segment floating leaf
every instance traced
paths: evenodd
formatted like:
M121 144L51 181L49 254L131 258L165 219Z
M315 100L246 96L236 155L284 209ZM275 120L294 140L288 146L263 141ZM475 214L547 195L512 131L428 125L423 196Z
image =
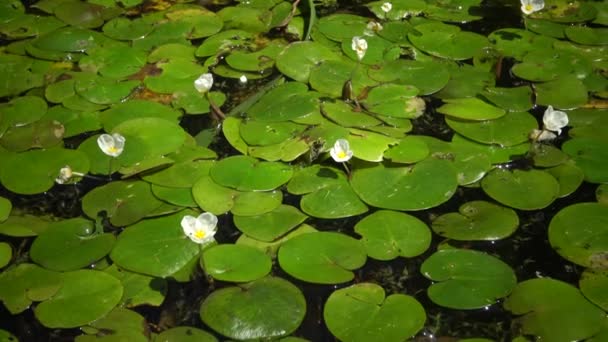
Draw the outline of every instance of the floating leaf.
M238 282L249 282L263 277L269 273L272 266L272 262L269 256L256 248L242 245L222 244L204 250L200 263L206 273L215 279L223 281Z
M143 342L148 341L147 332L147 323L144 317L134 311L118 307L105 316L93 322L86 326L81 328L86 333L75 338L74 342L85 342L96 341L100 339L104 339L127 340L137 342ZM99 337L100 334L104 337Z
M560 281L549 278L538 278L524 281L518 284L504 303L504 307L516 315L524 315L516 320L521 325L523 334L539 336L542 340L553 341L563 340L565 341L582 340L592 336L600 331L602 323L605 318L605 313L600 309L587 301L575 287Z
M276 62L276 66L282 74L300 82L308 82L312 68L327 60L339 60L339 55L329 48L317 42L309 41L302 42L294 42L287 46L277 57Z
M487 38L478 34L460 30L459 26L445 24L440 22L429 22L415 26L413 31L408 34L409 40L419 49L434 56L458 60L463 60L471 58L480 49L489 44Z
M420 95L429 95L438 91L448 83L450 75L446 67L442 64L431 60L424 61L399 59L394 61L389 61L382 64L378 68L371 69L369 72L371 78L381 82L391 82L406 85L411 85L418 89Z
M568 76L563 76L556 80L538 84L536 86L536 100L537 104L547 106L552 105L556 108L563 109L572 109L584 105L587 101L588 94L585 85L575 75L570 75Z
M486 144L497 144L503 146L514 146L528 141L530 132L537 128L538 124L535 118L527 112L511 112L497 119L482 121L478 121L462 120L455 118L446 117L446 123L454 130L460 134L470 139Z
M167 280L161 278L157 278L138 273L131 272L124 269L120 268L115 264L103 270L121 281L124 290L121 301L121 305L127 307L135 307L141 305L160 306L164 301L168 288Z
M0 242L0 268L2 268L9 264L13 256L12 249L11 245L5 242Z
M460 206L458 213L448 213L440 216L433 220L432 224L432 228L437 234L451 239L468 241L473 240L498 240L509 236L516 230L519 224L518 216L514 210L484 201L471 201Z
M396 210L420 210L430 208L447 201L455 192L457 185L456 173L449 161L428 158L412 166L387 167L389 165L381 164L366 168L355 169L352 175L351 184L354 190L364 202L377 207Z
M424 112L425 106L424 102L415 96L420 92L415 87L407 85L400 85L388 83L372 88L369 92L364 102L365 108L371 112L391 117L402 118L417 118Z
M261 215L253 216L234 216L234 223L240 231L255 239L268 242L272 241L285 234L303 222L308 217L293 206L282 205L272 211Z
M549 241L551 245L561 256L577 264L593 268L605 269L608 268L608 243L604 237L608 236L608 213L603 205L596 203L576 203L561 210L553 217L549 226Z
M185 342L217 342L218 340L211 334L203 330L197 328L184 326L180 326L169 329L163 331L155 337L155 342L170 342L174 341Z
M1 273L0 274L0 299L8 310L13 314L18 314L29 308L33 301L43 301L53 296L62 286L62 277L61 273L50 271L33 264L23 263Z
M430 299L437 304L445 307L459 309L477 309L493 304L499 299L508 295L515 286L517 282L514 272L510 267L499 259L478 251L459 249L445 249L435 253L425 260L421 267L421 273L426 277L437 282L427 288L427 293Z
M604 310L608 309L608 297L605 290L606 286L608 286L608 269L600 270L586 269L583 273L579 282L579 287L583 295L592 302Z
M366 260L366 255L362 244L357 240L342 234L330 232L318 232L295 236L282 244L279 250L278 257L281 268L293 277L309 282L324 284L335 284L349 281L354 278L353 270L363 266Z
M288 82L273 89L260 98L260 100L250 107L247 113L251 118L261 121L276 122L296 119L318 111L318 102L316 93L308 91L308 87L305 84L297 82Z
M481 184L484 191L491 197L497 201L513 208L524 210L532 210L545 208L555 200L559 193L559 184L553 176L545 171L532 169L527 171L521 170L516 170L494 169L484 177Z
M574 161L577 167L583 170L585 176L585 180L592 183L603 183L608 182L608 167L606 164L608 161L608 142L603 140L588 138L575 138L565 142L562 148L563 152L568 153Z
M335 291L328 298L324 308L323 315L329 330L342 341L403 341L413 336L423 328L426 318L425 311L421 304L413 297L401 294L395 294L385 297L385 292L383 288L373 283L361 283Z
M272 190L287 182L293 176L293 171L291 167L282 163L258 161L254 158L246 156L231 156L216 163L210 170L209 174L214 181L220 185L233 188L240 191L263 191Z
M192 211L184 211L171 215L142 221L126 228L118 237L116 244L110 255L113 261L119 266L131 271L159 277L167 277L178 271L183 267L193 258L199 254L199 245L191 241L184 233L180 223L184 215L197 215Z
M123 289L119 280L104 272L92 270L79 270L60 274L64 283L54 296L38 305L34 310L37 319L45 326L51 328L73 328L90 323L106 315L119 303L122 295Z
M225 336L239 340L252 339L262 339L278 337L288 335L297 329L304 317L306 309L306 301L300 290L295 286L284 279L272 277L266 277L255 281L235 287L228 287L216 291L207 297L201 306L200 315L203 322L214 330Z
M382 260L391 260L399 256L406 257L414 257L421 254L429 248L431 240L431 233L427 226L421 221L413 216L397 212L385 210L381 210L367 216L357 223L354 228L356 233L362 236L362 240L369 256L375 259Z
M8 218L10 213L12 209L12 205L11 201L5 198L0 196L0 222L4 221Z
M476 120L480 121L485 120L491 120L499 118L505 115L505 111L504 110L487 103L477 98L463 98L459 99L445 99L446 104L443 105L437 109L438 112L458 118L469 120Z
M94 233L94 223L83 218L74 218L67 220L51 223L48 228L35 239L30 250L30 256L33 261L48 269L59 271L71 271L79 269L89 265L107 255L111 250L114 244L115 239L113 235L108 233Z

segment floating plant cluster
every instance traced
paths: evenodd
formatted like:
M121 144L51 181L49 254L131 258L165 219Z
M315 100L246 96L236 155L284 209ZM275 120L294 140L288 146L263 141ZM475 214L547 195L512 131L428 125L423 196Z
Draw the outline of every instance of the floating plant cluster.
M0 183L0 279L0 302L12 316L31 311L41 326L75 336L75 341L178 341L259 340L304 341L307 334L299 328L309 311L301 284L319 284L331 293L323 300L322 321L332 335L340 341L403 341L421 334L429 319L422 297L441 307L463 311L499 306L510 312L513 323L507 335L518 341L606 341L608 337L608 119L608 3L595 1L535 0L483 2L479 0L398 0L349 4L346 11L336 11L332 1L249 0L205 5L197 1L91 0L39 0L27 8L18 0L0 2L0 33L5 41L0 57ZM550 277L523 278L500 255L466 247L510 238L520 227L520 213L547 209L557 200L573 194L584 183L597 185L596 201L568 204L552 217L542 233L559 256L583 270L578 285ZM415 294L389 290L381 284L357 279L354 274L372 259L381 262L420 258L418 273L429 279L430 285ZM139 309L161 307L174 283L204 288L195 327L178 323L154 327ZM77 199L81 209L76 217L38 214L14 200L80 188L84 181L96 185ZM488 13L488 9L512 16L518 26L498 28L486 35L468 30ZM478 189L484 199L460 202L458 212L443 212L423 220L422 213L454 199L459 189ZM356 217L355 225L332 230L331 221ZM424 132L429 122L440 122L446 135ZM11 327L1 326L0 339L15 338ZM477 336L469 341L490 341L501 336ZM194 121L208 125L201 130L186 126ZM245 89L248 97L235 95Z

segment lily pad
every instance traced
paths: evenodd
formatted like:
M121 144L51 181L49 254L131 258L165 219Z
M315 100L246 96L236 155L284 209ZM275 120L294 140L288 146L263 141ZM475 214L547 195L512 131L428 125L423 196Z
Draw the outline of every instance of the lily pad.
M426 277L437 282L427 288L427 293L431 300L437 304L445 307L457 309L477 309L493 304L510 293L517 283L514 271L505 263L499 259L484 253L472 250L458 249L445 249L435 253L425 260L421 267L421 273Z
M9 264L13 256L12 249L11 245L5 242L0 242L0 269L5 267L5 266Z
M152 184L164 187L183 188L191 188L194 183L200 178L209 174L209 170L214 166L215 161L211 160L189 160L183 162L174 164L165 169L159 171L142 177L142 179Z
M261 215L253 216L234 216L234 223L238 229L252 238L262 241L270 242L285 234L303 222L308 217L293 206L282 205L272 211Z
M518 216L514 210L484 201L471 201L460 206L458 213L447 213L436 218L432 223L432 228L437 234L451 239L467 241L474 240L498 240L509 236L516 230L519 224Z
M516 315L524 315L516 320L521 325L523 334L534 335L546 341L563 341L581 340L591 337L600 331L605 315L603 311L586 300L578 289L566 283L549 278L538 278L524 281L518 284L504 303L504 307Z
M221 244L204 250L200 262L201 266L207 274L217 280L235 282L247 282L256 280L263 277L269 273L272 266L272 262L269 256L256 248L242 245L226 244Z
M42 268L34 264L22 263L13 268L0 273L0 299L8 311L15 315L20 313L29 308L33 301L41 301L46 300L54 295L62 286L62 277L61 273L50 271Z
M287 46L277 57L276 62L276 66L281 73L299 82L308 82L312 68L327 60L336 60L341 59L339 55L331 49L317 42L307 41L295 42Z
M608 296L604 290L608 284L608 269L600 270L586 269L583 273L579 282L579 287L584 296L605 311L608 309Z
M5 198L0 196L0 222L4 221L8 218L10 213L12 209L12 205L11 201Z
M465 60L473 57L476 52L489 44L487 38L476 33L465 31L461 31L458 26L445 24L440 22L430 22L415 26L413 31L408 34L409 40L419 49L434 56L456 60Z
M431 233L427 226L421 221L413 216L403 213L385 210L381 210L373 213L364 218L355 225L354 229L356 233L362 236L362 240L368 255L373 258L379 260L391 260L399 256L404 257L414 257L421 254L427 250L430 245L431 239Z
M156 102L137 99L133 99L128 101L117 104L99 114L100 120L105 131L110 132L118 125L128 120L138 118L151 117L163 119L178 124L181 113L178 111L169 107Z
M273 190L290 180L294 172L291 167L282 163L258 161L254 158L246 156L231 156L216 163L210 170L209 174L214 181L222 186L233 188L240 191L262 191Z
M368 20L367 18L361 16L350 14L338 13L322 17L317 23L319 31L328 38L335 41L341 41L345 39L350 39L354 35L362 35L366 27Z
M50 222L47 218L26 214L24 215L17 215L9 216L5 221L0 223L0 234L16 237L24 237L35 236L43 232L47 229Z
M516 170L494 169L485 176L481 183L483 190L492 198L501 203L516 209L527 210L533 210L545 208L557 198L559 193L559 184L553 176L545 171L532 169L527 171L521 170Z
M448 160L439 160L432 158L428 158L411 166L390 166L384 163L369 167L353 170L351 184L354 190L364 202L377 207L396 210L421 210L436 206L448 200L455 192L457 185L457 179L456 172Z
M480 94L485 98L499 107L511 112L522 112L531 109L533 105L532 100L532 88L525 86L518 87L509 88L489 87L487 88Z
M79 269L89 265L107 255L111 250L114 244L115 239L113 235L109 233L94 233L94 223L83 218L74 218L66 220L52 223L48 228L35 239L30 250L30 256L33 261L48 269L59 271L71 271Z
M186 326L180 326L169 329L163 331L155 337L155 342L170 342L174 341L179 342L218 342L217 338L211 334L203 330L197 328Z
M588 138L575 138L565 142L562 148L563 152L568 153L574 161L577 167L583 170L585 176L585 180L592 183L603 183L608 182L608 167L606 164L608 161L607 151L608 146L608 142L603 140Z
M183 267L193 258L199 254L199 245L191 241L184 233L180 223L184 215L197 215L192 211L185 211L170 215L152 219L148 219L128 227L119 235L114 248L109 256L117 265L131 271L158 277L167 277L178 271Z
M477 98L462 98L458 99L445 99L446 104L443 105L436 110L439 112L457 118L461 119L482 121L483 120L490 120L497 119L505 115L505 111L486 102Z
M413 86L388 83L372 88L367 95L367 97L363 103L365 108L371 112L391 117L402 118L418 118L425 110L425 102L415 96L419 93L419 90Z
M79 270L61 274L63 284L57 293L49 299L39 304L34 311L37 318L44 326L51 328L73 328L90 323L106 315L119 303L122 295L123 289L119 280L104 272L91 270Z
M308 91L308 87L305 84L297 82L289 82L272 89L267 93L247 111L248 116L254 119L261 121L276 122L296 119L318 111L319 107L316 93Z
M352 127L363 128L381 125L382 121L366 113L354 110L351 106L346 103L341 101L335 102L322 102L322 112L327 118L344 127Z
M249 216L254 216L263 214L271 211L280 206L282 199L282 192L277 190L265 192L243 192L219 185L208 176L202 176L194 185L192 189L193 196L197 204L204 210L212 213L218 215L231 211L234 215Z
M588 96L586 88L582 81L572 74L567 76L563 76L556 80L538 84L536 86L536 103L544 106L552 105L556 108L563 109L571 109L579 107L585 104Z
M300 290L295 286L284 279L272 277L266 277L261 279L235 287L228 287L216 291L206 298L201 306L200 315L203 322L214 330L227 337L240 340L251 339L262 339L273 338L287 335L296 330L304 318L306 310L306 301Z
M360 283L355 285L335 291L328 298L324 308L323 315L326 323L331 333L342 341L404 341L413 336L423 328L426 318L425 310L415 298L407 295L397 294L386 296L383 288L373 283Z
M147 323L144 317L138 313L124 308L117 307L103 317L93 322L86 326L80 329L86 333L75 338L74 342L92 342L101 339L127 340L135 342L143 342L148 341L147 334ZM99 337L100 334L104 337Z
M121 306L128 307L135 307L141 305L160 306L163 302L167 293L168 287L167 281L164 279L150 276L139 273L131 272L121 268L115 264L103 270L121 281L124 290L121 300Z
M371 78L381 82L391 82L399 84L415 86L418 90L420 95L429 95L438 91L448 83L450 75L446 67L440 63L432 61L423 61L399 59L394 61L389 61L382 64L377 68L371 69L369 72Z
M59 148L44 150L33 150L17 154L13 154L4 159L2 167L0 167L0 182L8 189L16 193L23 194L34 194L43 192L48 190L55 184L55 180L59 175L59 170L67 165L78 172L87 173L89 168L89 162L87 156L83 153L79 151Z
M309 215L322 218L337 218L353 216L366 212L368 208L359 198L348 183L344 174L336 169L316 165L299 170L288 184L288 192L295 194L303 194L300 205L303 211Z
M317 232L295 236L282 244L278 253L279 264L285 272L298 279L309 282L323 284L335 284L347 282L353 279L355 274L351 271L364 266L367 257L362 242L342 234L331 232Z
M535 118L527 112L511 112L497 119L480 121L464 120L450 117L446 117L446 123L455 131L467 138L486 144L497 144L503 146L514 146L528 141L530 132L539 126Z
M364 92L366 88L378 84L368 76L368 68L363 65L358 65L353 61L345 59L339 60L328 60L311 69L309 80L311 87L321 93L329 95L336 98L340 97L344 95L349 99L360 96Z
M111 223L116 226L125 226L130 225L142 219L162 204L153 194L148 183L141 181L116 181L96 188L85 195L82 199L82 208L86 215L93 219L97 218L100 213L105 211L105 215L109 218Z
M608 268L608 212L604 206L598 203L578 203L569 206L561 210L553 217L549 226L549 241L554 249L563 257L577 264L589 267L603 269Z
M297 124L290 122L266 122L254 120L243 120L240 125L240 134L243 140L250 146L264 146L278 144L298 134L304 130L306 126Z

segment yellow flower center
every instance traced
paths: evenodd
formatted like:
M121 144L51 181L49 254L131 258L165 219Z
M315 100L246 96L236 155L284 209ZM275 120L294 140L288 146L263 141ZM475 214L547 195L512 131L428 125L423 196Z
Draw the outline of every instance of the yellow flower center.
M532 11L533 9L533 8L532 4L526 4L525 7L526 11Z
M341 159L345 158L347 157L347 153L344 151L339 151L337 154L338 158Z
M193 235L194 235L195 238L199 239L203 239L206 235L204 231L202 230L199 230L195 231Z
M118 149L114 146L110 146L108 149L109 152L114 153L118 152Z

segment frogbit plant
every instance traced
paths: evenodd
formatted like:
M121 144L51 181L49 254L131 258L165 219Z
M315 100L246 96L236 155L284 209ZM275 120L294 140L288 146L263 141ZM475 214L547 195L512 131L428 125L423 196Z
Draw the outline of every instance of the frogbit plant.
M117 157L123 152L126 139L120 133L115 133L111 135L107 134L103 134L98 137L97 142L99 147L103 153L112 157Z
M367 24L366 29L364 32L364 34L368 36L372 36L376 34L382 30L383 28L382 24L381 24L378 22L372 20Z
M367 41L363 38L358 36L354 36L352 39L352 43L351 47L353 51L354 50L357 55L358 60L361 61L365 55L368 48L368 46Z
M73 176L84 177L85 177L85 174L78 172L73 171L71 167L68 165L60 169L58 177L54 181L59 184L64 184L70 180Z
M181 221L181 225L186 236L187 236L194 242L204 246L215 241L214 236L217 230L216 230L218 219L214 214L206 212L195 218L195 217L188 215L184 216Z
M347 172L348 175L350 175L350 171L346 163L353 157L353 152L350 147L348 140L344 139L338 139L330 150L330 154L334 161L342 164Z
M543 9L545 5L544 0L521 0L521 10L525 15L529 15L535 12L537 12Z
M566 113L562 111L556 110L550 105L545 111L543 117L543 129L539 130L535 129L530 135L532 140L541 142L544 141L549 141L555 139L557 135L561 134L561 130L568 125L569 121L568 117Z
M392 10L392 3L388 2L384 2L381 6L382 11L385 12L385 15Z
M206 73L201 75L194 81L194 86L198 92L202 94L210 92L209 91L213 85L213 75L210 73Z

